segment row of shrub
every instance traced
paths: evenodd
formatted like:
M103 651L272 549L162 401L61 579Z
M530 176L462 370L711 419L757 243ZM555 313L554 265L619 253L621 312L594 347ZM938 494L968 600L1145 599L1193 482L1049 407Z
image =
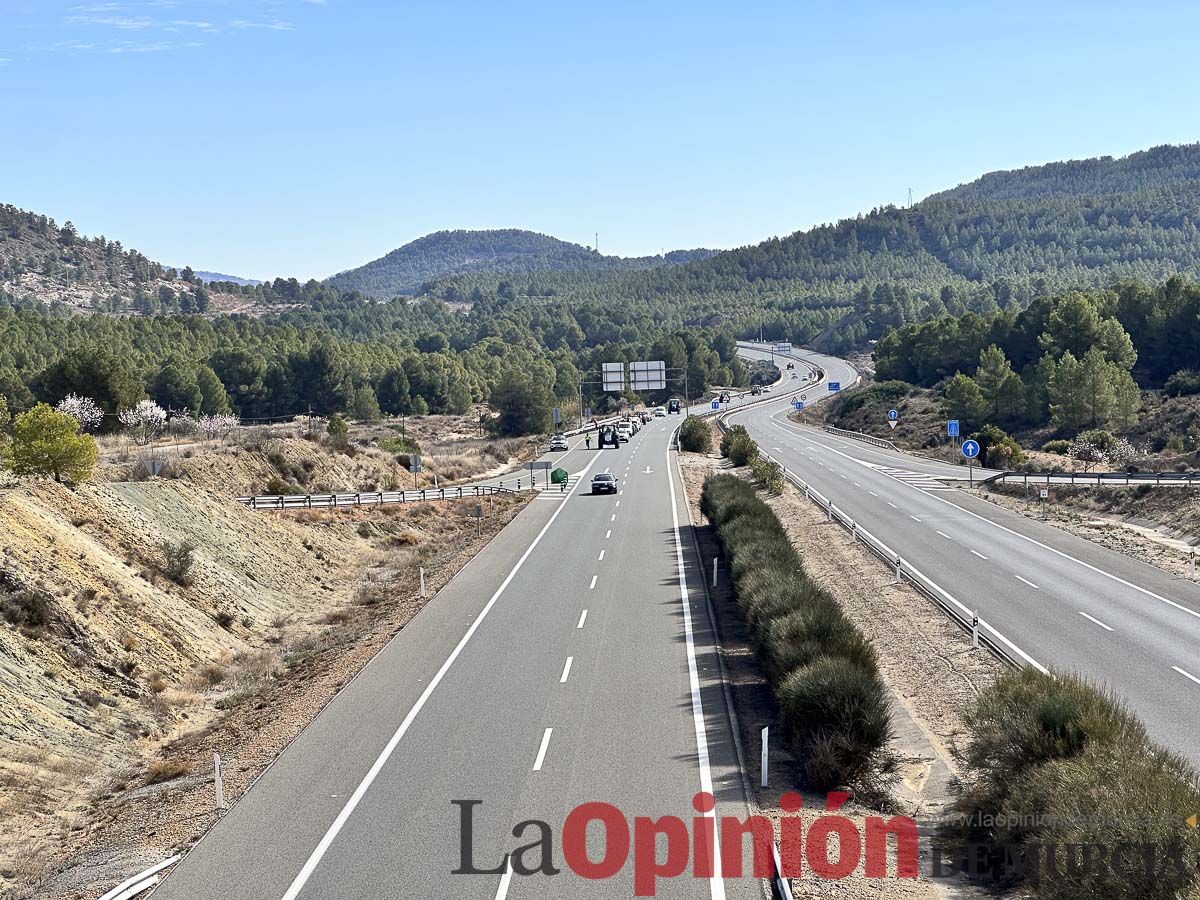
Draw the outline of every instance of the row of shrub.
M817 791L844 786L860 789L877 789L879 777L893 767L887 748L892 732L887 692L879 675L874 650L859 630L848 620L833 597L806 574L799 555L776 516L748 482L730 474L716 474L705 480L700 507L714 527L730 570L735 595L758 656L778 700L785 730L807 783Z
M721 455L727 458L736 466L744 466L752 463L759 457L759 449L757 444L749 435L744 426L740 425L733 425L723 434L720 446Z
M1189 762L1151 742L1141 721L1110 694L1075 676L1049 675L1026 669L1002 676L980 696L966 720L972 735L963 757L965 765L949 835L968 846L993 848L992 858L999 859L1020 847L1032 860L1041 853L1041 878L1025 873L1024 885L1037 899L1064 900L1103 897L1107 900L1200 900L1200 886L1195 867L1200 855L1200 833L1186 821L1200 810L1200 781ZM1054 872L1047 868L1046 848L1055 848ZM1101 853L1089 866L1081 858L1083 852ZM1010 873L1009 881L1023 880Z

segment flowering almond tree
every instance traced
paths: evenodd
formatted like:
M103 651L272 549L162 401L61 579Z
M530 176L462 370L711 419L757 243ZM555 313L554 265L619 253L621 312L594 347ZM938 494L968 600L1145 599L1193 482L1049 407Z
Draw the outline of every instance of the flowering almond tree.
M80 396L72 393L60 401L55 408L59 412L71 416L79 423L80 431L89 432L97 430L103 421L104 413L100 406L92 398Z
M152 400L142 400L136 407L120 411L118 418L121 423L129 432L135 443L140 446L148 444L164 430L168 416L164 409Z
M207 438L214 439L223 439L240 425L240 419L236 416L228 414L215 414L202 417L198 423L198 431Z

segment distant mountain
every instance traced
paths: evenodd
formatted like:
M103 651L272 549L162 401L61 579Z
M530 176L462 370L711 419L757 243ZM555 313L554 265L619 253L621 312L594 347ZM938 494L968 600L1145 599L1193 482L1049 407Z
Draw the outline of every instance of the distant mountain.
M216 282L229 283L245 286L252 286L262 284L262 280L250 279L237 276L201 270L192 270L195 277L202 282L208 284ZM184 267L175 267L180 272L184 271Z
M705 249L673 251L661 256L630 258L603 255L586 247L534 232L516 229L441 231L415 240L363 266L340 273L326 280L328 284L346 290L355 290L380 299L420 292L427 283L446 277L479 273L519 275L540 272L609 272L638 271L666 265L678 265L711 257L715 251Z

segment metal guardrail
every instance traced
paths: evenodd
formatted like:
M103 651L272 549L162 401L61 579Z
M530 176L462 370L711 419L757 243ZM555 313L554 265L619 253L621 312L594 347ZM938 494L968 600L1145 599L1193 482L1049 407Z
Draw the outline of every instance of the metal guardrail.
M948 616L972 635L974 641L985 645L1002 660L1017 668L1031 666L1042 672L1048 671L996 629L963 604L838 507L834 503L760 449L761 456L780 465L785 478L804 493L805 497L812 501L825 511L828 521L837 523L849 531L854 541L861 541L865 547L894 570L897 584L906 580L928 597Z
M829 433L839 436L853 439L898 452L903 452L893 442L864 433L838 428L829 425L825 425L824 430Z
M394 491L292 495L267 495L236 498L237 502L255 509L276 510L338 508L373 506L401 503L459 499L492 495L516 493L520 488L508 488L497 485L467 485L463 486L407 491Z
M1106 484L1125 486L1145 484L1156 485L1200 485L1200 472L1132 473L1109 472L1089 473L1063 472L1059 473L1045 472L1038 473L1009 471L1005 471L980 480L979 485L998 483L1019 482L1025 485L1034 484L1049 485L1053 484L1068 485L1102 486Z
M997 630L884 543L823 495L760 447L760 456L779 465L784 477L826 512L827 519L846 528L855 541L861 540L864 546L893 569L898 583L907 580L928 597L952 620L972 634L973 641L983 643L1001 660L1018 668L1029 665L1043 672L1047 670ZM723 415L718 421L718 427L725 432L728 427Z

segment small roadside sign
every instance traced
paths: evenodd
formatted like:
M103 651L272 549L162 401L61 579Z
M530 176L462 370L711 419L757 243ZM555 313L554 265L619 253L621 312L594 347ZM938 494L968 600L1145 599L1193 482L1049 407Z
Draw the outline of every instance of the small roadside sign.
M1039 492L1040 499L1044 500L1048 498L1049 494L1048 488L1041 488Z
M164 460L155 457L153 458L147 458L143 460L143 466L146 472L150 475L156 477L160 474L164 466Z
M807 400L807 395L805 394L801 394L800 397L801 401L803 401Z
M958 437L960 433L959 424L959 420L948 420L947 427L947 432L949 437Z
M962 443L961 452L964 457L971 460L977 457L980 452L980 446L977 441L968 439Z
M558 426L561 422L562 417L561 412L561 408L557 407L552 409L552 421L554 426Z
M828 390L831 392L835 392L840 390L840 382L830 381L828 384Z
M898 411L895 409L890 409L887 414L888 419L892 421L898 420Z
M893 419L888 421L889 427L894 431L897 426L899 422Z
M409 454L409 470L413 473L418 473L422 471L422 459L420 455L416 454Z
M711 402L711 409L716 410L720 409L720 403L718 399L713 399Z

